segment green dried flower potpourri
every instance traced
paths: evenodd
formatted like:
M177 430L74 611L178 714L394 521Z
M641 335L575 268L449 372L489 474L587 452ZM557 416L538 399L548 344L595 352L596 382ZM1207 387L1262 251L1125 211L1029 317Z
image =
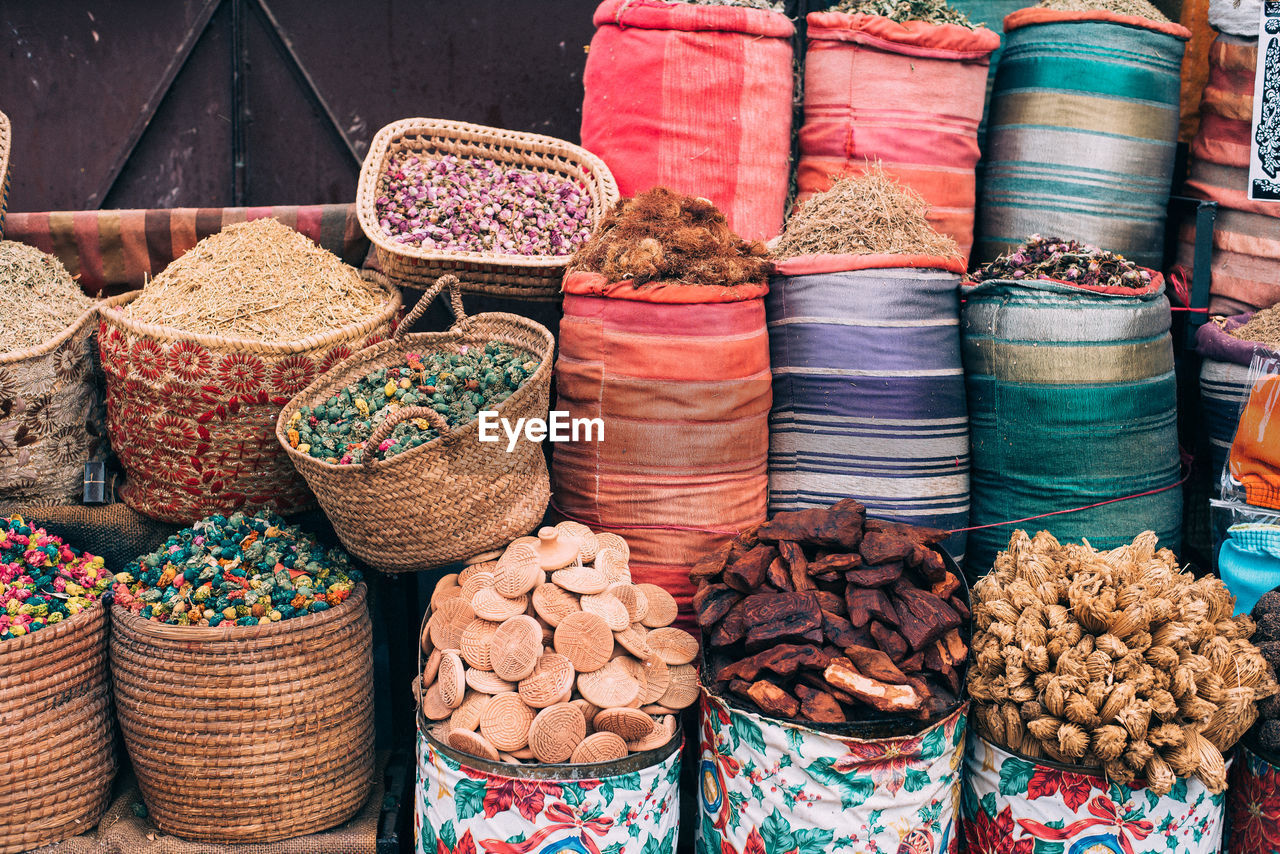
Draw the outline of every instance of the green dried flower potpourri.
M921 21L932 24L956 24L973 30L979 25L974 23L960 10L951 8L944 0L843 0L828 10L850 14L861 14L881 16L896 22Z
M325 549L315 538L265 510L253 516L238 511L229 517L215 514L171 536L159 550L138 559L129 570L115 575L114 601L147 620L174 625L217 626L225 622L243 626L264 624L326 610L343 602L361 579L361 573L351 567L350 557L341 548Z
M370 452L364 444L393 409L402 406L426 407L437 411L453 429L477 419L479 412L496 408L520 387L536 370L540 361L530 353L500 342L489 342L483 345L462 345L457 352L408 353L402 367L379 369L314 407L302 406L291 418L287 433L289 445L314 458L339 465L360 464ZM434 440L439 434L426 419L410 419L398 424L373 452L377 459L386 459Z
M1032 235L1024 244L986 264L970 275L969 282L975 284L990 280L1052 280L1091 288L1112 287L1143 289L1151 285L1151 273L1116 253L1072 240Z

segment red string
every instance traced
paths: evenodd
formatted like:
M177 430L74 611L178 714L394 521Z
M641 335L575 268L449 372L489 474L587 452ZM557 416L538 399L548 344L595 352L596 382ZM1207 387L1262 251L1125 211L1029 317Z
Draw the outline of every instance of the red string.
M1193 308L1178 306L1171 306L1170 309L1173 312L1183 312L1207 314L1209 313L1209 308Z
M739 532L735 531L686 526L668 525L623 524L607 525L597 521L593 521L575 516L563 510L555 501L553 496L550 501L550 506L560 515L567 519L598 528L602 527L609 528L678 531L736 536Z

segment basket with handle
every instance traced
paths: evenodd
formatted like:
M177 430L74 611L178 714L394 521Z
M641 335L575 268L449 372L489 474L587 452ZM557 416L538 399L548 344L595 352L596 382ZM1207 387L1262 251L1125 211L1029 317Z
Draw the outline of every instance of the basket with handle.
M308 484L347 549L369 565L388 572L411 571L442 565L495 549L532 530L541 522L550 496L549 476L540 443L519 441L509 454L503 443L481 442L478 419L452 428L434 409L406 405L389 413L365 444L375 448L402 420L426 419L440 434L432 441L382 460L369 453L360 464L340 465L317 459L292 447L287 436L291 418L301 407L318 405L377 369L404 366L408 353L457 352L464 346L479 346L496 341L533 354L538 367L496 410L501 419L547 417L554 339L548 329L529 319L509 313L465 314L457 276L445 275L423 294L391 339L368 347L334 366L295 397L281 410L276 429L277 440ZM445 332L405 333L447 286L456 322Z
M579 183L591 198L588 223L593 229L619 198L618 186L605 163L587 150L553 137L430 118L407 118L385 126L375 136L362 166L357 193L357 213L362 228L373 244L377 266L399 286L426 289L442 274L452 273L464 278L469 292L534 300L557 300L561 278L571 255L524 255L430 249L399 243L382 229L376 209L387 165L396 154L407 152L427 156L454 155L460 157L490 159L511 168L555 175Z

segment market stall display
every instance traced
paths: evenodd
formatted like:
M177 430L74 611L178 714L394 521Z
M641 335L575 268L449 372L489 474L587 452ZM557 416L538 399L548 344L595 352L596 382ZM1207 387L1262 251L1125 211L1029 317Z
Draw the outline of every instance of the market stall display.
M618 198L618 189L607 165L584 148L551 137L438 119L409 118L384 126L372 140L362 168L356 197L360 225L373 244L377 267L401 287L428 288L443 274L457 274L473 292L533 299L553 299L567 260Z
M0 240L0 327L5 339L0 358L0 440L8 450L0 459L0 500L26 504L71 504L82 495L85 462L102 452L101 398L93 352L97 303L85 295L56 258L24 244Z
M270 219L229 226L198 244L137 292L113 298L101 309L98 346L106 379L107 426L113 447L129 477L120 495L134 510L154 518L187 525L211 513L229 513L248 505L271 506L288 515L309 508L315 499L274 438L275 418L291 397L350 353L386 337L401 306L396 290L367 280L300 234Z
M107 805L116 768L107 661L106 615L100 600L113 579L101 558L82 553L16 515L0 521L0 671L5 677L0 692L0 736L6 748L0 753L0 853L14 854L66 839L95 824Z
M1256 356L1280 358L1280 336L1274 329L1275 320L1280 320L1280 310L1269 309L1256 313L1249 313L1228 317L1213 317L1196 331L1196 350L1202 358L1200 384L1203 417L1210 448L1210 471L1215 483L1223 471L1239 420L1240 413L1250 391L1249 375L1250 365ZM1253 331L1242 329L1255 317L1263 318L1258 324L1251 327Z
M308 483L347 549L372 566L387 571L409 571L441 565L488 551L532 530L542 521L551 489L540 443L519 438L510 449L503 441L482 441L478 413L482 408L513 424L524 418L547 418L554 340L545 326L508 312L465 315L458 278L447 274L425 293L390 338L341 361L300 392L281 410L275 429L277 442ZM407 333L412 324L446 288L456 319L445 332Z
M186 839L207 842L270 842L333 827L357 813L367 797L373 774L373 675L371 629L365 587L341 550L323 548L312 536L270 514L212 516L175 535L162 548L118 574L112 616L111 659L115 702L125 743L150 817L161 830Z

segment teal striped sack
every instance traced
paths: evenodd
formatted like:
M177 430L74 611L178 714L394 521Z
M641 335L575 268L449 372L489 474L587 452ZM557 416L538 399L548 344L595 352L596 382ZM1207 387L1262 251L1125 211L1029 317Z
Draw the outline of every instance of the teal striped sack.
M973 531L969 535L967 568L975 575L987 571L1015 528L1047 530L1063 542L1087 538L1094 547L1107 550L1129 542L1145 529L1157 532L1161 547L1180 548L1182 508L1176 416L1176 394L1169 307L1159 275L1146 291L1105 294L1051 281L991 281L966 289L961 329L971 429L971 525L980 526L1082 507L1153 490L1159 493L1024 523Z
M1176 24L1132 25L1142 19L1102 12L1066 12L1031 7L1007 17L1005 39L990 103L975 259L987 261L1035 233L1084 241L1122 254L1145 267L1160 267L1179 124L1180 67L1188 31Z

